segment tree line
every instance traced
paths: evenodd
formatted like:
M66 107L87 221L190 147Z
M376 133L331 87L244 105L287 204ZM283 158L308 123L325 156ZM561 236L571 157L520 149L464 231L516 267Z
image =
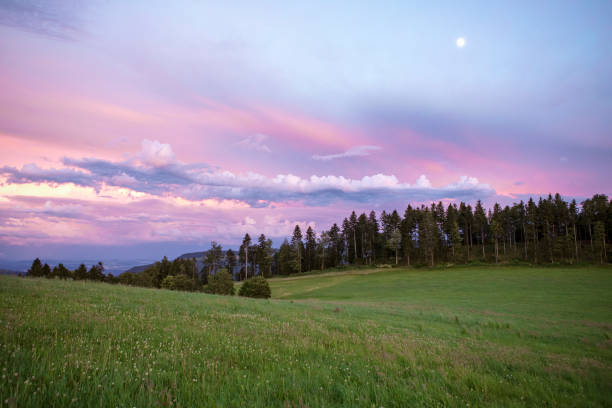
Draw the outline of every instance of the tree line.
M478 262L500 263L518 261L536 264L574 263L608 263L612 233L612 203L605 194L597 194L579 204L574 200L567 202L559 194L504 206L495 203L492 208L486 210L479 199L473 207L463 202L445 205L441 202L418 206L408 205L401 216L397 210L357 214L353 211L348 217L317 234L309 225L304 234L297 224L290 239L285 239L278 249L273 248L272 240L261 233L256 242L246 233L237 253L230 249L224 251L221 245L214 241L201 259L202 267L198 268L198 260L178 258L170 262L166 257L140 273L125 272L116 277L105 275L102 263L92 266L89 270L83 265L71 272L61 264L52 269L37 258L28 272L28 276L38 276L94 280L138 286L187 290L199 290L209 286L210 278L221 272L227 273L230 279L243 280L259 275L265 277L356 265L382 265L429 266Z
M105 274L102 262L92 266L88 269L83 263L78 268L71 270L67 268L61 263L51 268L46 262L43 266L41 259L37 258L33 261L31 268L26 272L26 276L35 277L43 277L51 279L57 278L62 279L87 280L114 283L119 283L119 279L111 274Z
M612 238L612 203L606 195L597 194L579 204L574 200L568 202L557 194L544 198L503 206L497 203L486 211L479 199L474 207L463 202L445 205L441 202L418 206L408 205L402 215L396 210L389 212L384 211L378 216L374 211L357 215L354 211L340 223L334 223L329 230L322 231L319 236L309 227L304 238L298 225L290 241L285 239L279 251L279 273L283 274L335 267L348 264L359 265L390 264L411 266L466 263L477 261L495 263L513 261L522 261L536 264L589 262L602 264L608 262L609 243Z
M401 216L397 210L357 214L353 211L349 216L318 234L309 225L304 234L299 225L295 226L292 236L284 240L278 250L273 249L271 240L262 233L255 243L247 232L243 238L237 258L231 249L224 256L219 244L213 243L214 259L220 262L225 258L231 271L235 266L239 268L238 281L259 273L266 277L355 265L378 265L433 266L440 264L464 264L474 262L500 263L517 261L538 264L606 263L609 259L609 243L612 239L612 203L605 194L597 194L579 204L574 200L566 201L558 194L502 206L497 203L487 210L479 199L474 206L462 202L445 205L441 202L418 206L408 205ZM209 271L214 271L216 264L211 261Z

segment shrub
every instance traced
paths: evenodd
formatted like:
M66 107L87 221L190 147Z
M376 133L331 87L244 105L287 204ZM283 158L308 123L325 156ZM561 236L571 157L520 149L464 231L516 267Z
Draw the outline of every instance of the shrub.
M234 284L232 276L229 272L221 270L223 271L219 271L213 275L208 277L208 284L205 290L207 293L225 295L234 295L235 293Z
M270 287L266 279L262 276L258 275L249 279L244 282L239 291L239 296L242 296L256 298L271 298L271 292Z
M194 280L185 275L182 274L178 275L170 275L165 278L164 279L161 284L162 288L171 290L194 291L198 290L197 284Z

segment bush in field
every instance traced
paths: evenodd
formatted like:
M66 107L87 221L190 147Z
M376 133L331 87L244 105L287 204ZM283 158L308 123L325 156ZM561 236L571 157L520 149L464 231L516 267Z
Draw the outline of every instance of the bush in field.
M223 271L219 271L213 275L208 277L208 284L205 290L207 293L225 295L234 295L235 293L234 284L232 276L229 272L221 270Z
M170 275L164 278L161 284L161 288L172 290L191 291L196 291L198 288L197 283L192 279L185 275L179 274L181 275Z
M271 290L269 285L266 279L262 276L258 275L245 281L241 287L239 291L239 296L249 297L256 298L271 298Z

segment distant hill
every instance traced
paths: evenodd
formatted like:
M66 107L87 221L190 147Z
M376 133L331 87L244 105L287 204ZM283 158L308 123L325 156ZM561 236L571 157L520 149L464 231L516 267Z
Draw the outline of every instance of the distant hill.
M195 258L197 263L198 269L199 271L203 266L202 259L206 253L202 251L200 252L196 252L186 253L179 256L176 258L183 259L191 259ZM155 265L154 263L150 264L135 266L125 271L131 273L139 273L144 271L148 268Z
M154 265L155 264L147 264L149 265L145 265L135 266L123 272L135 273L139 273L142 272L148 268Z
M183 259L193 259L191 258L201 259L207 253L203 251L199 252L195 252L183 254L178 257L178 258Z
M0 274L3 275L16 275L23 272L16 271L14 270L4 269L0 269Z

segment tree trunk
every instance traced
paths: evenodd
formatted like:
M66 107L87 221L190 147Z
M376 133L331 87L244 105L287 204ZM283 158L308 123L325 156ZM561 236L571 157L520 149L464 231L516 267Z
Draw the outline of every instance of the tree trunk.
M361 237L361 255L362 263L365 258L365 246L364 244L365 240L364 236L364 232L362 232Z
M486 260L485 250L484 235L484 231L485 230L481 229L481 236L482 252L483 260Z
M537 231L535 225L534 228L534 232L533 230L534 236L534 263L537 263L537 246L538 242L537 237Z
M322 258L321 270L324 270L325 253L325 248L323 245Z
M576 230L576 225L574 222L573 229L574 240L575 252L575 257L577 263L578 261L578 250Z
M354 228L353 232L354 238L354 263L356 263L357 255L356 238L356 231Z
M470 237L471 235L469 231L469 229L470 231L469 224L467 226L468 235L466 238L467 256L467 263L469 263L470 259Z
M553 252L554 229L554 224L552 227L552 235L550 232L550 227L548 220L546 225L547 233L549 236L548 242L549 244L549 252L551 263L554 263Z
M525 226L524 222L522 225L523 231L524 249L524 257L527 262L528 257L527 238Z
M495 261L497 265L498 262L498 240L496 237L495 246Z

